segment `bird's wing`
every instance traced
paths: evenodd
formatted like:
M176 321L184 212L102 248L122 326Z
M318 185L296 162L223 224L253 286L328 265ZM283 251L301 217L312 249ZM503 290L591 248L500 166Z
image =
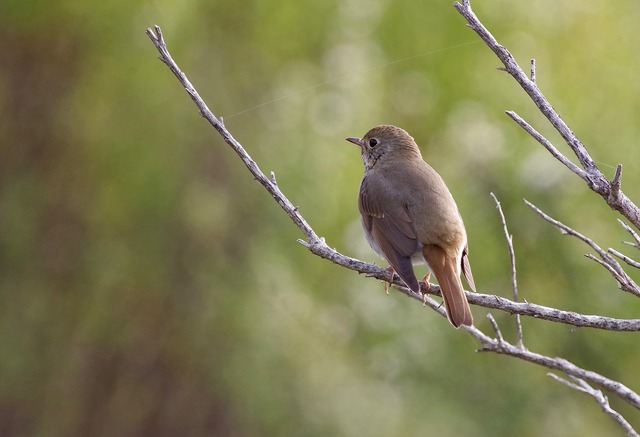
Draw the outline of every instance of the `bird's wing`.
M419 285L414 273L411 258L418 248L417 235L415 228L406 208L398 198L393 195L391 188L383 183L373 183L370 179L365 177L361 184L359 196L359 208L362 218L363 225L382 253L389 263L408 286L414 291L419 291Z

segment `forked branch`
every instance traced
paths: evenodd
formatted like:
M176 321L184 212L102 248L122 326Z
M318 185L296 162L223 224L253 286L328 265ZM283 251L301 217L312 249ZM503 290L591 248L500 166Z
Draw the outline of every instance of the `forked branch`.
M529 78L509 51L501 45L480 21L471 8L469 0L463 0L462 3L455 1L454 6L467 21L469 26L487 45L496 55L505 66L500 69L509 73L518 83L529 96L538 108L554 127L573 151L581 165L582 169L572 164L570 160L559 152L548 140L544 139L545 143L540 140L544 138L512 111L506 113L531 135L551 152L553 156L582 178L592 190L600 194L609 206L623 215L638 229L640 229L640 209L621 190L621 178L622 166L618 166L613 181L609 181L598 167L586 148L552 106L538 87L535 78L535 67L532 71L533 78Z

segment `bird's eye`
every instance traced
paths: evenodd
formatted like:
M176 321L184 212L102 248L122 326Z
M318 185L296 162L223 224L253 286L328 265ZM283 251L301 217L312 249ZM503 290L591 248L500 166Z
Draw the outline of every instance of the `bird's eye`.
M369 140L369 146L371 147L375 147L379 143L377 139L373 138Z

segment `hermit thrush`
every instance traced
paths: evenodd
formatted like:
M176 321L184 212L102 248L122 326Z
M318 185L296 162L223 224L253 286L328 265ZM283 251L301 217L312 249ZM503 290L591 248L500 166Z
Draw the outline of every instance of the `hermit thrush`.
M420 150L412 137L403 129L388 124L372 128L363 138L346 138L360 147L365 170L360 187L358 204L365 235L373 250L388 261L390 265L411 290L419 293L420 287L413 270L413 263L426 263L440 285L449 320L454 327L473 324L473 319L460 278L460 272L463 272L471 289L476 291L468 259L468 249L466 231L455 201L440 175L423 160Z

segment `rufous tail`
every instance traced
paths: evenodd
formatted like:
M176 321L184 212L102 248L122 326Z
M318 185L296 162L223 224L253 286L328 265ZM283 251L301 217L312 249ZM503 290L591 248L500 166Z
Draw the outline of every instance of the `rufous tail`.
M462 325L473 326L473 319L470 308L462 284L457 267L457 260L449 257L443 249L435 245L425 245L422 250L424 257L435 276L440 286L448 318L451 324L456 328Z

